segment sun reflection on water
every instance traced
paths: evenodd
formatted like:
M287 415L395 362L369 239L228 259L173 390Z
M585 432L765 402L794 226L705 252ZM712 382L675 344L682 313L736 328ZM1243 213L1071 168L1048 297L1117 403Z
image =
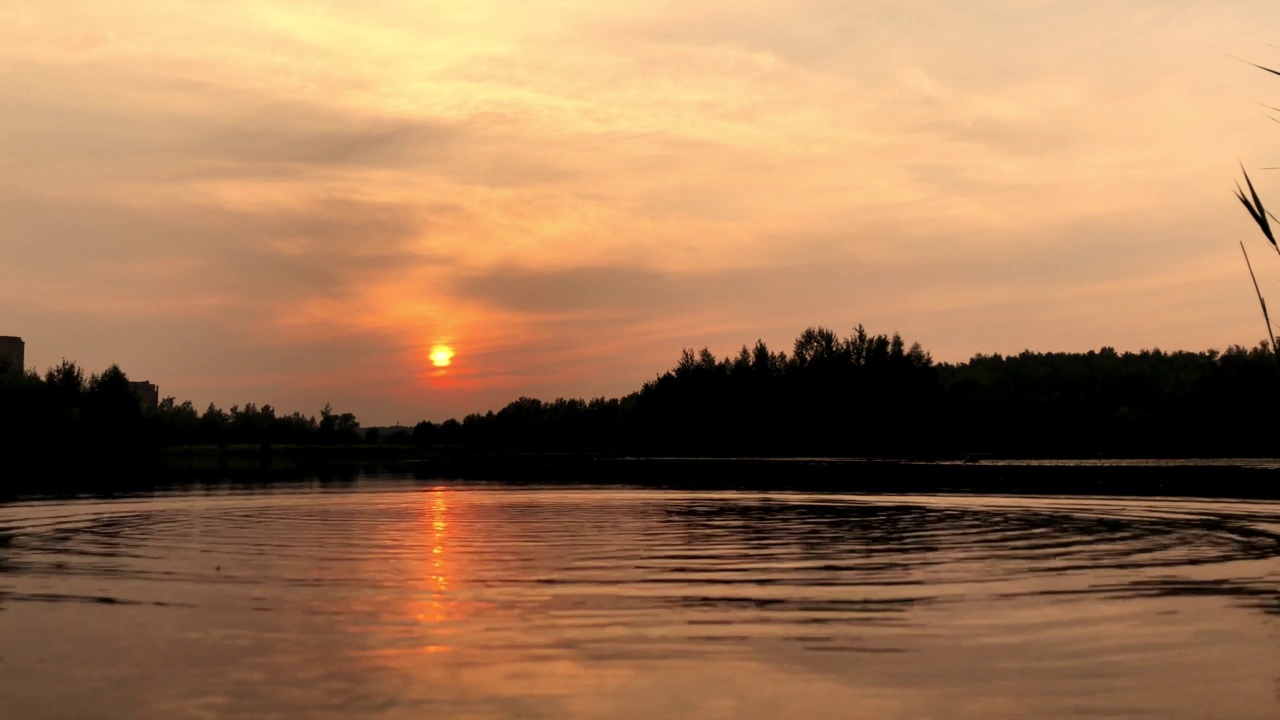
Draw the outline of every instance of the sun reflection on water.
M428 499L423 508L423 526L427 535L422 547L424 551L429 550L421 567L421 598L416 609L416 620L423 625L441 625L460 619L461 606L451 594L454 572L450 549L450 511L448 490L442 487L434 487L429 491ZM427 652L445 652L451 648L440 642L436 641L424 647ZM437 628L437 632L448 633L446 628Z
M433 488L431 492L432 537L431 546L431 588L434 596L447 591L449 586L449 579L446 567L445 552L448 530L448 503L445 490L441 488Z

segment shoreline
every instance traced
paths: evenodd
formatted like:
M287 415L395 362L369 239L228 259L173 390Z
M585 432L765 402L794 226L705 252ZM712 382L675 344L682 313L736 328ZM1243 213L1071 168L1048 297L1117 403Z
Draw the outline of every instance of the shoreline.
M496 481L520 485L553 485L562 484L686 489L786 491L897 494L918 493L1080 495L1154 497L1280 499L1280 458L1218 458L1162 459L1155 458L1075 459L1020 458L946 459L643 457L578 454L425 454L410 448L405 453L356 446L273 448L268 453L256 448L209 448L169 454L146 464L113 468L84 460L71 465L35 464L16 474L0 490L0 499L121 495L189 485L245 484L254 485L303 481L345 483L370 475L399 475L418 482Z

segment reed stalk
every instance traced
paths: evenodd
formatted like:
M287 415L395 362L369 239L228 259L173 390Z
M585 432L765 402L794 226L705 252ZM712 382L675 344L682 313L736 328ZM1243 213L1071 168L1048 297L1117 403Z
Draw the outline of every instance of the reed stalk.
M1260 305L1261 309L1267 328L1267 335L1270 339L1273 356L1280 362L1280 355L1276 351L1276 340L1265 301L1262 295L1243 242L1242 240L1240 244Z
M1241 162L1240 166L1248 189L1248 196L1237 182L1235 192L1237 198L1244 206L1274 250L1280 255L1280 244L1278 244L1270 222L1271 219L1280 224L1280 219L1265 208L1247 172ZM1280 347L1277 347L1276 338L1266 305L1248 255L1243 242L1240 243L1267 328L1267 336L1270 340L1272 353L1280 367ZM1280 71L1248 61L1249 65L1274 75L1280 76ZM1264 105L1269 109L1280 111L1280 109ZM1270 119L1280 122L1277 118L1267 115Z

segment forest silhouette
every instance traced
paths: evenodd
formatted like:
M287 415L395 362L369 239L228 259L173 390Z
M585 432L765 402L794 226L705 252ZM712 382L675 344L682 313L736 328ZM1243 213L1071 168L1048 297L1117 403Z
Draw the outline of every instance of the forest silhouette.
M1280 374L1267 344L1200 352L1150 350L1120 353L1110 348L1082 353L1034 353L978 355L961 364L936 363L918 343L909 345L897 335L870 334L859 325L846 337L824 327L810 327L797 337L789 355L760 342L720 358L707 349L684 349L674 367L622 398L539 400L522 396L499 410L438 423L425 421L395 433L362 428L354 415L325 408L316 416L250 403L225 410L211 404L203 411L168 396L154 409L144 408L118 366L89 376L73 362L64 361L40 375L32 371L0 367L0 446L9 462L98 464L158 457L184 447L360 446L396 446L422 454L579 453L643 457L853 457L915 459L1151 457L1254 457L1275 455L1275 402L1280 396Z

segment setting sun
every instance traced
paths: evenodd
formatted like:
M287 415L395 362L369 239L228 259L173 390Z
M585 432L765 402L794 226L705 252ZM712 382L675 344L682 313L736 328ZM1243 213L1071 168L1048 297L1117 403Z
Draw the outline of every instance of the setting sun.
M435 367L446 367L450 365L455 354L452 348L444 345L436 345L429 356L432 363Z

